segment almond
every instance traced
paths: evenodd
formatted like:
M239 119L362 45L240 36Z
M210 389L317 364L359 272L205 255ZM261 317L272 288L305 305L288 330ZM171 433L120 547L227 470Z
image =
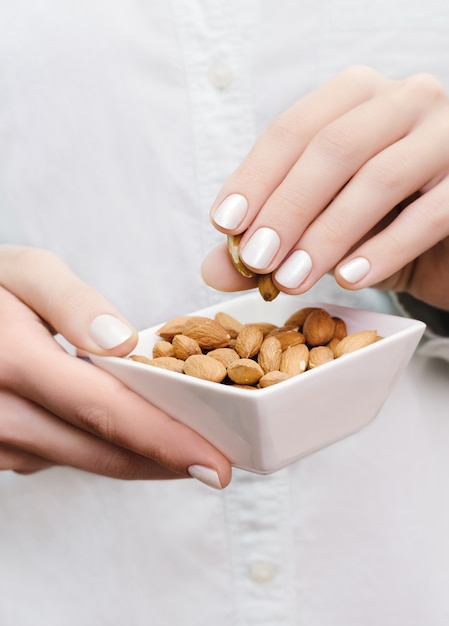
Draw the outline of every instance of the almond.
M245 277L250 278L254 276L254 272L245 266L241 260L239 254L239 246L241 238L243 233L236 235L227 235L228 250L230 258L236 270Z
M222 382L226 376L226 369L224 365L214 358L202 354L200 355L190 355L183 364L183 371L187 375L217 383Z
M335 357L335 349L338 344L340 341L340 339L335 337L333 337L329 343L327 345L332 351L334 354Z
M173 356L177 358L182 360L186 360L190 356L194 354L201 354L202 352L201 348L196 340L186 335L180 334L175 335L172 341L173 352Z
M162 340L154 343L152 354L153 358L165 356L173 356L173 347L171 341Z
M239 321L230 315L226 313L222 312L218 312L215 316L215 320L223 326L227 331L232 338L236 338L243 326L243 324Z
M232 363L240 358L236 351L231 348L218 348L208 352L208 356L216 359L222 363L226 368Z
M272 278L272 274L266 274L258 276L258 288L260 293L262 297L265 301L272 301L277 297L280 292L278 288L274 284Z
M266 373L272 371L279 370L282 353L282 348L279 340L275 335L264 339L260 348L257 360L262 369Z
M264 373L261 367L253 359L242 358L230 365L227 370L228 377L233 383L248 385L256 384L263 375Z
M228 347L231 338L228 332L216 321L206 317L197 316L193 316L185 323L182 333L183 334L196 340L201 348L206 351L222 347Z
M306 319L310 313L319 307L304 307L291 314L284 323L285 327L291 325L296 327L301 330Z
M330 314L322 308L318 308L309 314L304 322L302 331L304 335L306 343L311 347L327 344L332 338L334 333L335 323Z
M288 379L292 377L288 374L280 371L272 371L268 372L261 377L259 381L259 388L265 388L273 385Z
M144 362L149 365L176 372L181 373L183 372L184 361L172 357L166 356L168 357L159 357L151 359L144 361L140 360L140 362ZM134 360L138 360L135 358L130 356Z
M308 369L312 369L326 363L330 362L334 360L334 355L333 351L330 347L326 346L318 346L311 349L309 353L309 360Z
M241 358L250 358L258 353L264 339L263 331L259 326L250 324L243 326L236 339L235 349Z
M143 355L131 355L130 354L129 359L133 361L138 362L145 364L150 365L152 364L152 360L147 357Z
M296 329L296 327L289 327L281 327L271 332L268 336L274 336L280 341L282 350L284 350L293 345L304 344L305 342L305 338L303 334Z
M172 341L173 337L177 334L181 334L186 323L192 316L180 316L171 319L160 327L157 332L159 336L168 341Z
M352 333L341 339L334 349L335 358L339 358L345 354L353 352L376 342L378 338L376 330L364 330Z
M346 323L342 319L337 317L333 317L334 323L335 324L334 328L333 339L337 339L340 340L347 336L348 333Z
M298 344L287 348L282 354L281 362L279 368L281 372L288 374L291 376L302 374L307 369L309 357L309 350L305 344Z
M258 327L262 330L264 337L268 336L269 334L278 328L276 324L265 322L256 322L251 325L259 326Z

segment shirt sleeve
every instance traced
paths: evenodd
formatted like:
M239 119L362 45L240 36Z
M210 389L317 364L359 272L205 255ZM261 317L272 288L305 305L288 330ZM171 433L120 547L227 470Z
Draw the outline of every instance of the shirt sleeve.
M427 325L423 340L418 349L418 353L424 356L444 359L449 362L449 312L429 305L421 301L406 293L391 294L398 309L403 315L423 321Z

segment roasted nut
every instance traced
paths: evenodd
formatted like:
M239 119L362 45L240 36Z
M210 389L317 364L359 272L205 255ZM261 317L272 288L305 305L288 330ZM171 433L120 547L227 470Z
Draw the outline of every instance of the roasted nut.
M158 330L158 335L163 339L168 341L172 341L173 337L178 334L182 333L185 324L192 316L181 316L173 318L161 326Z
M202 354L202 350L200 346L196 340L186 335L180 334L174 336L172 343L173 349L173 356L177 358L182 360L186 360L190 356L196 354Z
M152 363L152 359L149 358L144 355L130 355L129 358L130 360L141 363L149 365L153 364Z
M273 371L279 370L282 353L282 348L279 340L275 335L270 337L266 337L263 341L258 354L257 360L263 371L266 373Z
M212 358L214 358L222 363L226 368L232 363L240 358L240 357L234 349L230 348L218 348L208 352L207 355Z
M284 326L296 326L300 330L302 330L303 325L306 319L310 313L319 307L304 307L290 315L284 323Z
M335 323L330 314L322 308L317 308L308 315L304 322L302 331L308 346L313 347L327 344L332 338L334 333Z
M228 346L231 338L228 332L216 321L206 317L194 316L188 319L184 325L182 333L183 334L197 341L202 350L210 350Z
M288 374L280 371L272 371L263 375L260 379L258 384L259 388L265 388L286 380L292 377Z
M254 272L245 266L241 260L239 254L239 246L242 234L237 235L227 235L228 250L230 258L234 266L240 274L248 278L255 276Z
M232 338L236 338L243 326L243 324L239 321L230 315L226 313L222 312L218 312L215 316L215 320L227 331Z
M241 358L251 358L257 354L261 347L264 337L262 329L256 325L251 324L243 326L236 339L235 350Z
M334 360L334 354L331 348L327 346L316 346L310 350L309 354L309 358L308 369L314 369L314 368Z
M154 343L152 354L153 358L165 356L173 356L173 346L171 342L166 340L162 340Z
M266 322L254 322L252 325L258 326L262 330L264 337L268 336L271 332L275 331L278 327L275 324Z
M190 355L183 364L183 369L184 373L190 376L213 382L222 382L226 376L226 369L222 363L215 359L206 355L201 354L201 355Z
M305 343L305 339L304 335L295 328L287 327L280 327L270 333L268 336L274 336L280 341L282 350L284 350L291 346Z
M258 288L260 293L262 297L265 301L271 301L275 299L279 295L280 291L274 284L272 278L272 274L264 274L258 276Z
M282 354L281 362L279 368L281 372L288 374L291 376L302 374L307 369L309 360L309 350L305 344L298 344L288 347Z
M260 365L252 359L242 358L230 365L227 369L227 375L231 381L240 385L252 385L257 383L263 375L264 373Z
M347 336L348 332L347 331L347 327L345 321L340 318L336 317L333 317L334 323L335 324L334 328L333 339L337 339L340 340Z
M177 359L174 357L159 357L151 359L144 358L134 355L129 357L132 360L141 362L151 366L157 367L179 373L183 372L184 361Z
M335 358L339 358L345 354L353 352L374 343L378 340L377 332L374 330L364 330L349 334L344 338L335 346L334 351Z

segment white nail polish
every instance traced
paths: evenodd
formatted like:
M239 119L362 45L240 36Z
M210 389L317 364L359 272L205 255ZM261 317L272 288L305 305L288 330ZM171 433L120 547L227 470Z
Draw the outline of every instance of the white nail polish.
M296 250L291 254L275 273L276 282L287 288L296 288L302 283L309 274L312 268L312 261L310 256L305 250Z
M268 266L271 261L278 250L280 245L280 238L276 231L269 228L263 227L254 232L254 233L245 245L241 252L241 260L247 265L255 269L263 269Z
M345 280L350 283L355 283L359 281L366 276L371 268L369 261L365 258L361 257L358 257L353 259L341 267L340 267L338 271L341 277Z
M130 338L133 333L132 329L123 322L112 315L107 314L103 314L96 317L92 322L90 328L90 336L99 346L105 349L110 349L120 345Z
M247 213L248 207L247 199L243 195L237 194L232 194L225 199L217 208L213 214L213 221L219 226L225 229L231 230L237 228Z
M190 476L196 479L210 487L217 489L223 489L218 475L216 471L211 468L199 465L192 465L187 469Z

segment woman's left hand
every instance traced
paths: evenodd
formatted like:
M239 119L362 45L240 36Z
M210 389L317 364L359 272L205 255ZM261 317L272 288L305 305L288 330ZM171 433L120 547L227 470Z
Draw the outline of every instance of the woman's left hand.
M338 283L348 290L374 286L409 293L429 304L449 311L449 101L437 79L423 73L401 80L388 79L369 67L354 67L346 70L298 102L272 122L256 143L248 156L225 183L212 208L211 219L216 228L226 234L243 234L239 253L243 262L257 274L272 273L274 282L281 291L295 295L307 291L325 274L332 271ZM244 278L234 270L224 244L208 255L203 264L203 276L208 284L226 292L254 287L257 280Z

